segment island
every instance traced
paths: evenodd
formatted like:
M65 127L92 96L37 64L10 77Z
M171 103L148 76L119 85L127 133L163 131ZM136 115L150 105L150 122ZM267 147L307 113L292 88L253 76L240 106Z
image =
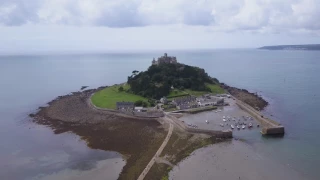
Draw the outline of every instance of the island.
M257 49L272 50L314 50L316 51L320 50L320 44L307 44L305 45L284 45L268 46L264 46Z
M195 150L205 146L225 141L233 137L233 129L261 128L261 134L284 134L284 127L274 121L263 116L259 111L268 105L264 99L255 93L251 93L244 89L239 89L220 82L215 78L211 77L201 68L179 63L176 57L170 56L165 54L157 59L153 59L149 68L145 71L140 72L134 69L128 77L126 82L109 86L104 86L94 89L85 89L62 96L60 96L48 103L48 106L40 107L38 111L30 115L35 123L50 126L57 134L70 131L80 136L92 148L120 152L127 161L118 179L168 179L168 174L175 165L188 156ZM218 124L214 129L204 128L192 123L185 122L180 118L203 112L204 111L214 112L212 120L202 119L206 123ZM224 110L228 106L236 110L231 116L224 116Z

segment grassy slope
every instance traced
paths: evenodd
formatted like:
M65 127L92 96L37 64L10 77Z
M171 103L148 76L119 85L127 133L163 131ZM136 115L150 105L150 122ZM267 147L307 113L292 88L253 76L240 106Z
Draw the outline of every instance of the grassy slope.
M218 85L214 84L206 84L206 86L210 88L212 92L212 93L217 94L221 94L225 93L225 90Z
M172 89L167 97L179 96L188 95L186 92L176 89L173 90Z
M96 93L92 96L92 101L95 106L103 108L115 109L116 107L116 102L126 101L133 102L134 102L138 100L143 100L147 102L147 99L141 96L136 95L129 93L125 92L130 88L129 85L122 85L123 89L124 87L124 92L119 92L118 89L121 85L113 85L115 86L108 87ZM189 89L183 90L185 91L178 90L174 89L176 90L171 91L169 95L167 96L170 100L170 97L182 95L186 95L190 94L191 95L200 96L204 94L205 94L209 93L205 91L193 91ZM213 94L219 94L224 93L224 91L220 86L212 84L206 84L211 90Z
M204 94L206 94L209 92L205 91L195 91L188 89L187 89L183 91L175 89L174 91L173 89L167 97L170 99L171 99L171 97L183 95L189 95L200 96ZM206 84L206 86L210 88L212 92L210 93L217 94L221 94L225 93L224 89L222 89L219 85L213 84Z
M116 102L120 102L124 101L129 102L134 102L138 100L143 100L147 102L147 99L143 97L129 93L125 92L127 90L130 88L128 85L123 85L124 91L120 92L119 93L118 88L122 85L113 85L115 86L108 87L94 94L91 99L93 104L98 107L104 108L115 109L116 107Z

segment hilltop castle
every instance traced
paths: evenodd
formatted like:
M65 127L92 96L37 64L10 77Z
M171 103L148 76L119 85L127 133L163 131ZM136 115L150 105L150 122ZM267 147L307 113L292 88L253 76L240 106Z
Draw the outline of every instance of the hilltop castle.
M167 53L165 53L164 56L159 57L158 60L155 60L155 58L153 58L152 65L167 64L171 63L172 64L176 64L177 62L177 61L176 57L172 56L167 56Z

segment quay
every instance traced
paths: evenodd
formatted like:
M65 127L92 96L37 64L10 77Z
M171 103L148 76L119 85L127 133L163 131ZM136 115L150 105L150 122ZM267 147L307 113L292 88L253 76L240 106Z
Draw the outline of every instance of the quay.
M236 101L236 103L240 108L248 113L253 116L256 120L260 122L262 126L261 134L266 135L283 135L285 132L284 126L283 126L275 121L263 116L263 115L253 108L247 104L233 97Z

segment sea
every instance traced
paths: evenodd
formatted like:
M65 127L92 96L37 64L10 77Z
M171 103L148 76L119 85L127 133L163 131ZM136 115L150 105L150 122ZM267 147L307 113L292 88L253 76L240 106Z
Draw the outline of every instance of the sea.
M103 179L116 179L126 162L118 152L96 150L88 148L85 141L70 132L59 134L54 134L51 128L33 123L27 114L35 112L40 106L44 106L57 96L80 90L81 86L88 86L94 88L104 85L110 85L125 82L133 70L144 71L151 65L152 59L163 55L164 51L148 51L144 52L129 52L78 54L4 55L0 56L0 160L0 179L6 180L43 179ZM303 174L308 179L319 179L318 170L320 166L320 122L319 118L320 102L320 51L275 51L252 49L214 49L212 50L175 50L165 51L170 55L176 56L179 62L190 65L204 68L208 74L231 86L245 89L259 94L269 102L269 106L262 112L285 126L285 135L281 137L263 137L259 132L246 134L240 137L261 154L278 163L287 165Z

